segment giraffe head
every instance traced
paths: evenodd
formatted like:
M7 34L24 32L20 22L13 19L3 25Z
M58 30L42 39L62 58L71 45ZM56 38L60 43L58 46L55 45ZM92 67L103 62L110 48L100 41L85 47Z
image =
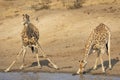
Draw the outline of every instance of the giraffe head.
M80 73L84 73L85 68L87 63L88 62L84 60L80 60L79 63L79 65Z
M30 21L30 16L27 14L23 14L23 25L25 25L29 23Z

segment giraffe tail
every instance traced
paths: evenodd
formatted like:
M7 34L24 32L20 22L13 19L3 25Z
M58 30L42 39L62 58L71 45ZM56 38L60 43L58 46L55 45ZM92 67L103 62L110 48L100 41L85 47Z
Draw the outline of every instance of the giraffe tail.
M106 47L107 50L106 53L108 56L109 51L108 53L108 47L109 47L107 42Z
M31 49L32 53L38 53L38 49L35 47L31 46Z

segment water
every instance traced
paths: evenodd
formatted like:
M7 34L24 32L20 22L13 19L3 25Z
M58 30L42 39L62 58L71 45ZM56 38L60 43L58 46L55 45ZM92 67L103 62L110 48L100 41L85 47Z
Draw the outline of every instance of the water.
M38 73L40 72L35 73L31 72L14 72L2 73L1 71L0 76L0 80L120 80L120 77L107 76L97 75L80 75L72 76L72 74L68 73L44 73L42 72Z

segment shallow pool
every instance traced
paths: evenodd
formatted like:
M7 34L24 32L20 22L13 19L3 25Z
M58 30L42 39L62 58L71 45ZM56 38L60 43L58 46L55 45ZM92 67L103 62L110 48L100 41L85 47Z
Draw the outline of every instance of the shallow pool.
M31 72L14 72L2 73L1 71L0 76L0 80L120 80L120 77L107 76L97 75L80 75L72 76L72 74L68 73L47 73L39 72L35 73Z

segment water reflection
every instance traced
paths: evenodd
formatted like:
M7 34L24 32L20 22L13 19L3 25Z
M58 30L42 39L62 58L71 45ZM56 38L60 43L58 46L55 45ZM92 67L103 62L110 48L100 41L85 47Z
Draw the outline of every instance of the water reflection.
M105 76L103 75L104 76L100 75L80 75L72 76L72 74L68 73L41 73L43 72L37 73L29 72L23 73L25 72L14 72L2 73L1 71L0 76L0 80L120 80L120 77Z

